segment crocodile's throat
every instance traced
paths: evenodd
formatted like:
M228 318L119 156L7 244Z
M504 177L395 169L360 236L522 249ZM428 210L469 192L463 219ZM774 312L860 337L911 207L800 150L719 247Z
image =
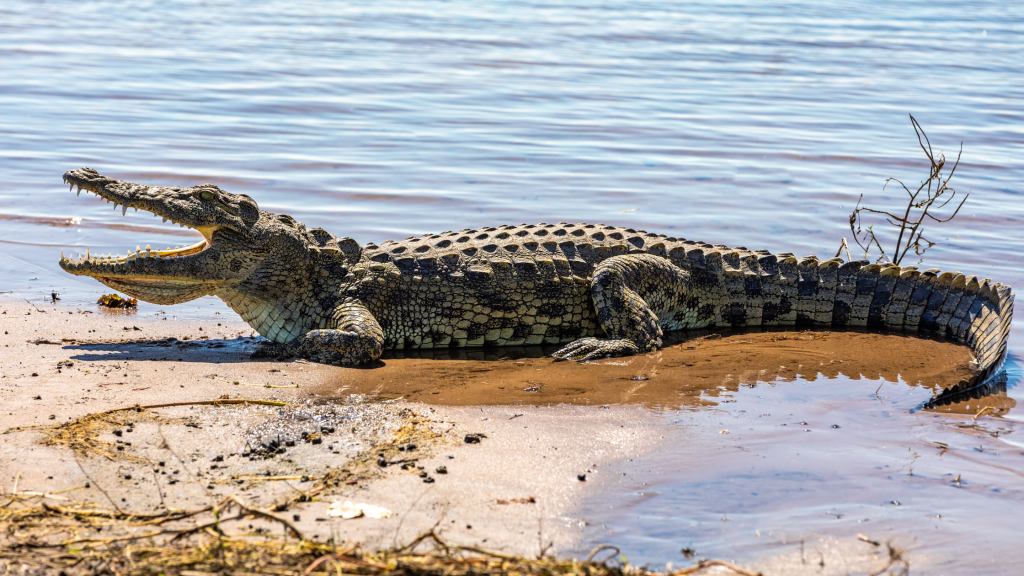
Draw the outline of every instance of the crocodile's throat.
M306 322L308 318L302 309L292 301L281 300L277 301L267 301L231 287L226 287L215 291L217 295L248 324L257 332L272 341L280 343L286 343L307 332Z

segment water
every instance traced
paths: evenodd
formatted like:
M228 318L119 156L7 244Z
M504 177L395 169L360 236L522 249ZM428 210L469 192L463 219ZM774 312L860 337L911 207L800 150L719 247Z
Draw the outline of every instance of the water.
M902 191L882 184L890 175L917 183L926 169L906 114L913 113L949 158L963 141L964 158L952 184L971 196L960 216L925 235L940 244L929 251L925 265L973 273L1023 287L1024 139L1024 6L1018 3L910 2L823 3L453 2L294 3L196 2L34 2L11 0L0 5L0 245L0 290L35 299L56 290L70 303L89 302L102 292L99 283L61 273L56 264L60 250L120 253L139 245L182 245L195 235L133 214L125 218L94 197L75 198L60 185L66 169L89 165L106 175L148 183L191 185L207 181L255 197L261 206L366 242L442 230L522 222L592 221L624 225L717 243L830 256L849 232L846 218L861 192L872 205L898 208ZM1020 327L1012 333L1008 395L1020 399ZM208 299L176 308L179 317L227 310L218 300ZM635 549L660 558L662 548L646 540ZM679 502L677 492L665 491L657 502ZM1002 420L1019 423L1021 412L1013 409Z

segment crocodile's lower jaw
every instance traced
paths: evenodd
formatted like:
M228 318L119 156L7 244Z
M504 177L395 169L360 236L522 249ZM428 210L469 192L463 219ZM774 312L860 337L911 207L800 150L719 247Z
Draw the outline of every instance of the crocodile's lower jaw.
M113 277L95 276L96 280L113 289L145 302L162 305L172 305L190 301L210 293L212 288L209 284L197 282L170 280L158 280L136 279L128 277Z

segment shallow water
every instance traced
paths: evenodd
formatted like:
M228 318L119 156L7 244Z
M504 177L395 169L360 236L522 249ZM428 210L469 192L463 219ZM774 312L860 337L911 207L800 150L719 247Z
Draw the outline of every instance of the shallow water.
M915 183L926 171L906 114L913 113L949 157L962 141L965 155L953 183L971 196L958 219L933 229L926 265L976 274L1024 287L1023 228L1024 136L1024 7L1017 3L910 2L846 4L563 2L387 2L302 6L286 2L154 2L127 9L115 2L14 2L0 5L0 175L0 291L39 299L57 290L67 302L86 305L103 291L96 282L63 274L56 265L60 250L118 252L140 245L182 245L196 235L135 214L123 217L93 196L76 198L61 186L60 175L69 168L88 165L107 175L141 182L190 185L208 181L255 197L261 206L366 242L450 229L523 222L588 221L624 225L717 243L831 257L848 230L847 215L861 192L872 205L899 206L901 191L881 188L890 175ZM709 412L656 412L687 452L663 452L650 461L651 470L676 470L678 460L706 462L647 482L660 488L614 504L599 538L628 541L634 555L678 563L682 539L711 554L751 536L753 526L818 530L830 506L875 506L869 517L891 519L893 531L916 534L933 507L973 506L1019 511L1022 496L983 462L965 468L999 491L949 488L939 465L922 471L931 481L852 475L852 489L829 472L830 454L843 453L852 464L904 466L908 451L922 453L920 462L950 462L923 447L927 438L965 446L975 441L975 428L959 428L965 417L907 412L914 389L895 385L886 409L870 394L876 386L835 377L780 383L762 400L761 388L736 390L736 402ZM734 418L747 428L744 443L777 464L717 463L718 444L688 441L687 419ZM793 414L824 427L826 413L885 427L851 426L776 442L776 422L749 416L758 411ZM1020 471L1022 446L1013 439L1022 411L1013 408L979 426L1008 427L978 459L1001 458ZM1012 335L1006 398L1021 400L1020 327ZM934 528L935 534L992 532L986 521L966 516ZM204 317L228 310L215 299L167 309L170 315ZM749 482L780 482L768 500L748 498ZM903 498L901 490L912 490L925 504L885 508L882 502ZM986 550L1019 555L1009 540L988 539ZM823 487L803 501L786 495L809 484ZM860 509L829 525L849 532ZM876 450L879 435L900 440ZM709 501L710 485L729 506ZM832 502L833 487L849 495ZM785 452L798 445L802 460Z

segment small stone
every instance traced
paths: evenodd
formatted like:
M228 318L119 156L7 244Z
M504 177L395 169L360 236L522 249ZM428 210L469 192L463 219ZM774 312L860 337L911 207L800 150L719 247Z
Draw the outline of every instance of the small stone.
M464 442L468 444L479 444L483 435L479 434L467 434L464 439Z
M123 434L122 430L118 429L115 429L113 432L114 435L118 437L121 437Z
M56 416L52 414L47 417L51 420L55 420L56 418Z
M586 474L578 474L577 477L578 481L585 482L586 480Z
M427 476L429 477L425 477L423 480L424 483L433 483L435 482L434 478Z
M447 474L448 472L446 466L440 466L434 471L438 474Z

